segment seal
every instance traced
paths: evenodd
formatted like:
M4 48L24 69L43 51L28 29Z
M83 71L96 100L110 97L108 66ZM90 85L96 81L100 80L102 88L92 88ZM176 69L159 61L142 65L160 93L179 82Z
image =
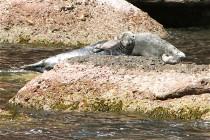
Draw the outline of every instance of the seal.
M92 55L131 55L132 52L134 47L134 41L135 39L133 34L129 32L126 32L125 34L124 32L120 38L121 39L117 39L108 41L106 40L100 41L94 44L87 46L83 48L74 50L69 52L62 53L48 58L42 60L36 63L28 65L22 66L21 69L28 70L36 71L39 72L43 72L51 69L58 63L69 59L73 57L83 56Z
M165 40L162 39L157 35L150 33L136 33L138 34L134 34L135 38L135 45L131 55L139 56L156 57L157 57L161 59L166 63L170 64L174 64L178 63L187 56L183 53L183 52L176 48L176 47Z
M157 57L161 59L166 63L170 64L174 64L179 63L182 59L186 57L184 53L171 44L165 40L162 39L157 35L150 33L139 33L135 34L131 32L124 32L124 33L120 35L117 39L108 41L106 40L97 42L97 43L87 46L83 48L74 50L69 52L59 54L40 61L36 63L28 65L21 67L22 69L35 71L42 72L52 69L56 64L62 61L69 59L73 57L92 55L131 55L138 56Z

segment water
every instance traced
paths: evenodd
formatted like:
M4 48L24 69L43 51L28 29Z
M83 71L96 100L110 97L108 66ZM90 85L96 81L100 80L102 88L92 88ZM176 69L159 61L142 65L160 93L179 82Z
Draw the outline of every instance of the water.
M204 121L185 122L173 121L165 121L145 120L137 116L117 114L103 113L50 113L52 114L42 113L44 114L30 115L34 118L33 121L16 122L12 121L8 122L0 122L0 135L1 139L29 139L27 138L34 139L44 140L53 139L60 140L67 139L124 139L122 140L135 139L137 140L142 139L153 139L160 140L164 139L173 140L185 139L194 140L200 139L204 140L209 138L210 122Z
M0 139L5 140L14 140L19 139L23 140L32 139L48 140L79 139L117 139L121 140L134 139L138 140L142 139L163 140L161 139L176 140L180 140L184 139L195 140L200 139L205 140L210 139L210 121L200 121L202 120L187 121L175 120L171 121L151 120L135 114L103 113L82 113L74 112L70 113L54 112L46 112L34 110L27 110L19 108L11 108L8 104L8 100L15 95L18 90L28 81L39 74L20 70L17 68L25 64L30 64L48 56L56 54L67 50L69 49L58 49L34 48L27 47L20 45L9 44L3 45L0 45L0 109L9 110L13 115L7 118L0 118ZM185 29L169 29L170 36L169 41L186 53L188 57L183 63L210 64L210 29L194 28ZM19 120L17 116L23 116Z
M187 63L206 64L210 64L210 26L209 28L205 27L207 28L192 28L174 29L169 29L169 33L171 36L169 39L170 42L174 45L181 50L186 53L187 57L184 61Z
M30 64L38 61L42 59L68 50L71 50L67 48L66 49L62 48L63 49L55 48L47 48L44 46L37 46L32 48L30 44L26 45L8 44L0 44L0 70L9 70L13 69L13 70L25 64Z

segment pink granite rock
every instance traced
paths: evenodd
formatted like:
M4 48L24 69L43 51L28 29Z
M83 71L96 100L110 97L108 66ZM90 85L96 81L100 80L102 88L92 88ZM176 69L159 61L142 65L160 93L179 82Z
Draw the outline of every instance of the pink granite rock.
M206 65L199 66L191 64L165 65L157 60L153 60L149 58L137 57L128 57L124 56L114 57L103 56L99 57L94 57L76 58L73 60L59 64L52 70L37 77L25 85L10 102L27 107L41 108L46 110L51 109L57 110L58 109L69 111L75 110L80 111L115 111L138 112L161 118L179 118L186 119L203 118L207 118L210 116L204 116L210 111L210 66ZM162 111L162 116L158 116L159 111Z
M149 31L157 34L163 37L167 35L166 31L164 30L163 26L154 20L146 13L129 3L124 0L76 0L72 1L56 0L45 0L41 1L37 0L17 0L8 0L6 1L0 1L0 42L31 43L59 44L74 45L89 44L100 40L113 38L123 32L129 30L135 32L142 32Z

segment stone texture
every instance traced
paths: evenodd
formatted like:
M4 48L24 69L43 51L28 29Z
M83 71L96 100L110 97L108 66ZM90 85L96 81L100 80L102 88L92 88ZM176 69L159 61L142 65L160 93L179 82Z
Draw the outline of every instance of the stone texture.
M159 60L142 57L135 57L119 56L115 57L109 56L90 56L88 57L74 58L66 62L59 64L52 70L37 77L25 85L10 102L16 104L26 107L33 107L38 109L51 110L59 110L70 111L74 110L79 111L110 111L117 112L121 111L130 112L135 112L146 115L152 118L171 119L209 119L210 103L210 65L179 64L175 65L165 65Z
M74 45L89 44L100 40L113 38L118 35L122 32L129 30L135 32L142 32L149 31L157 34L163 37L167 35L167 34L162 25L161 25L154 20L148 16L148 14L142 11L131 4L123 0L114 0L116 1L108 0L42 0L44 1L36 0L6 0L0 0L0 42L27 43L62 44L70 45Z

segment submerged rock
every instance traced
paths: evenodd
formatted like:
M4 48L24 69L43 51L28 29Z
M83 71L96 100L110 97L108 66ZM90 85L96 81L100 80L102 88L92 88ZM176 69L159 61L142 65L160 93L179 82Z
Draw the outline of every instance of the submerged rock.
M133 112L143 114L151 118L168 119L210 119L210 65L205 65L183 64L171 65L163 64L160 60L150 58L129 56L89 56L87 57L73 58L67 62L56 65L54 69L35 78L24 86L10 101L10 103L17 104L26 107L31 107L39 109L50 110L79 111L90 111Z
M73 0L62 1L54 0L45 0L41 1L33 0L28 1L26 0L21 0L17 1L13 0L9 0L7 1L0 1L0 42L30 43L43 43L47 44L51 43L56 44L78 45L85 44L89 44L95 42L99 40L110 39L123 32L129 30L135 32L152 32L157 34L163 37L167 34L162 25L157 22L148 16L148 14L142 11L131 4L123 0Z

